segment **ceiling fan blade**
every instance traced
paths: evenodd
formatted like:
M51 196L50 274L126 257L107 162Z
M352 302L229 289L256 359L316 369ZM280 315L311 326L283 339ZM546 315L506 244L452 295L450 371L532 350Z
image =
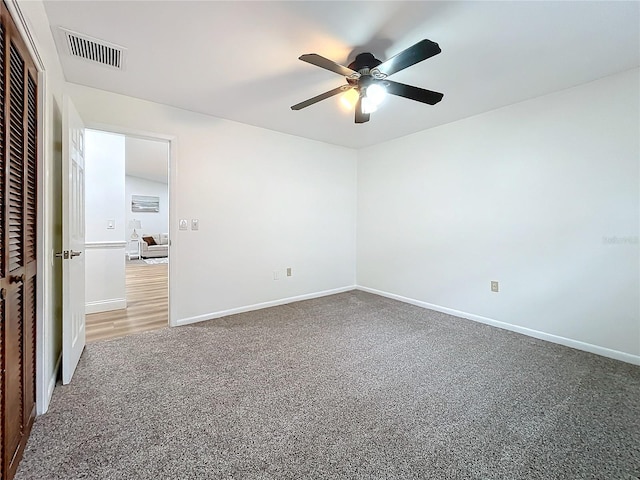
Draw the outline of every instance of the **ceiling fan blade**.
M316 103L322 100L326 99L353 88L353 86L347 84L324 93L319 95L297 104L291 107L292 110L300 110L311 105Z
M365 114L362 109L362 99L363 98L359 97L356 105L355 112L355 123L363 123L368 122L370 118L370 114Z
M317 54L305 54L301 56L300 55L299 59L306 62L320 67L326 69L343 76L353 78L357 78L361 75L359 73L349 68L336 63L328 59Z
M434 105L442 100L444 94L396 82L385 80L384 82L388 93L431 105Z
M438 44L427 39L425 39L408 48L377 66L373 71L377 70L384 75L388 76L440 53L441 50Z

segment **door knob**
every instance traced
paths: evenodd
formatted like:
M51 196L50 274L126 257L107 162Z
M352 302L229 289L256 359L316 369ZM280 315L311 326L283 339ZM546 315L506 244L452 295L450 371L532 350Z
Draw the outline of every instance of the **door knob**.
M23 274L19 276L17 275L13 275L9 277L10 284L11 283L17 283L24 282L26 278L25 274L23 272Z
M70 255L73 259L73 257L79 256L83 253L81 251L77 251L77 252L72 250L70 251Z

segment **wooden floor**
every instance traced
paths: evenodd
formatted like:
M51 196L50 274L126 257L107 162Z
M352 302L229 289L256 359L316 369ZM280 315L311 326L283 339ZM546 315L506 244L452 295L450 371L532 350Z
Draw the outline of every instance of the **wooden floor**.
M121 337L130 334L167 327L168 323L168 264L152 265L132 263L127 262L126 269L126 287L127 309L91 314L86 315L86 342Z

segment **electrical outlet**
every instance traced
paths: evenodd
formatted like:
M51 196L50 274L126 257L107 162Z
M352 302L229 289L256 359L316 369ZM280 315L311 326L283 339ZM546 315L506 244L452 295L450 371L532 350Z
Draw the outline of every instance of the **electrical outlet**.
M491 281L491 291L494 292L499 292L499 282L497 281Z
M291 277L292 275L292 268L290 267L288 267L286 271L286 273L287 277Z
M195 230L194 231L199 229L199 220L197 219L192 219L191 222L191 230Z
M187 230L188 228L188 221L185 219L180 219L179 222L179 230Z

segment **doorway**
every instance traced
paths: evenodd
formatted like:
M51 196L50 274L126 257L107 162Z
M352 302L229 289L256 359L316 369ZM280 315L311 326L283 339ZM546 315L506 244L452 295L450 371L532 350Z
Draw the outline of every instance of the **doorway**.
M168 297L169 241L169 141L95 130L87 130L86 205L86 280L87 302L86 330L87 342L116 338L136 333L168 327L169 323Z

